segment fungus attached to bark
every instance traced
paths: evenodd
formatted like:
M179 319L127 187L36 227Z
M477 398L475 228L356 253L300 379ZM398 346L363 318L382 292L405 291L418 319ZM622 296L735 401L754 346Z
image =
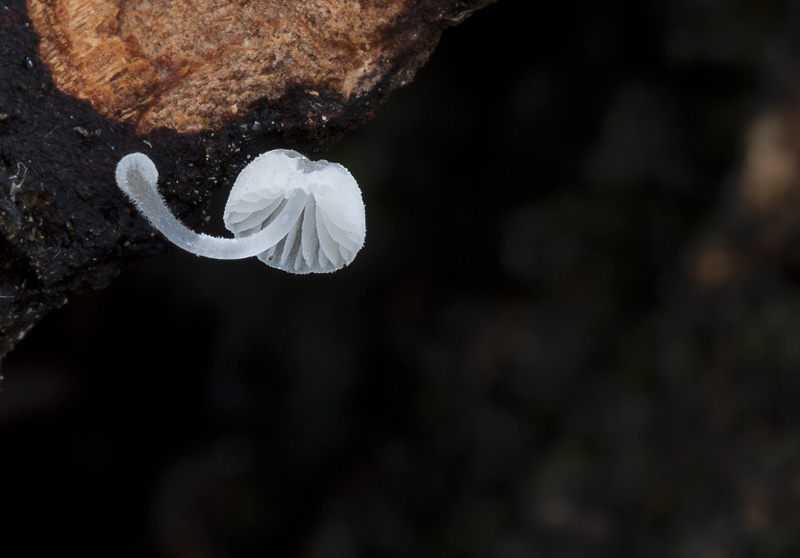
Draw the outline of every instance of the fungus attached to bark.
M218 165L190 166L202 154L234 166L241 163L240 145L262 152L280 143L305 153L322 151L372 118L394 90L411 82L438 44L443 32L492 0L13 0L0 7L0 261L3 268L0 296L0 353L1 360L43 315L63 305L79 288L103 288L117 275L121 264L151 253L160 240L157 235L128 235L124 255L120 250L120 224L111 218L127 200L107 188L109 170L129 149L122 146L149 144L154 151L167 150L175 163L169 175L160 167L162 179L177 183L190 174L205 183L221 178ZM300 253L300 267L318 267L320 258L307 250ZM276 250L271 261L278 265L284 257ZM283 266L295 263L287 254Z
M322 160L315 163L293 150L273 150L258 156L237 177L225 208L224 223L236 238L221 238L191 231L173 216L157 189L158 172L152 160L142 153L133 153L122 158L116 167L116 180L119 187L135 204L141 213L169 240L185 250L201 256L222 259L237 259L255 256L268 265L297 274L333 272L349 264L363 245L365 234L365 212L360 190L354 178L342 165Z

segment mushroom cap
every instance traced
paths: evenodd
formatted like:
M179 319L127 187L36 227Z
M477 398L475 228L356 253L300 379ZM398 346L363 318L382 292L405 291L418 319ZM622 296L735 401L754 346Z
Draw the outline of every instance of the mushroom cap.
M257 157L241 171L232 188L224 213L224 225L238 238L256 233L274 221L282 219L295 219L287 233L276 245L256 257L271 267L298 274L333 272L349 264L363 245L366 231L364 206L359 188L355 180L344 166L323 160L313 162L296 151L280 149L267 152ZM305 196L305 204L299 217L284 214L283 210L292 194Z

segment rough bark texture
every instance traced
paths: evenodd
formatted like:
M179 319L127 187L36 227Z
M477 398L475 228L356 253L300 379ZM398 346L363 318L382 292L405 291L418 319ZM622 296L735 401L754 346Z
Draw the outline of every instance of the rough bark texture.
M72 0L12 0L0 9L0 259L0 355L1 359L40 318L82 289L105 287L124 263L161 252L164 242L130 207L113 183L113 168L121 156L132 151L145 151L158 165L165 196L177 214L189 224L198 223L210 199L210 189L198 185L228 186L248 157L281 145L312 153L323 150L347 131L364 124L393 89L409 82L434 49L442 31L493 0L408 0L404 2L361 1L356 4L341 1L277 2L208 1L208 12L196 11L190 20L174 18L164 3ZM259 44L253 26L270 30ZM181 1L168 5L182 11ZM188 25L201 32L190 36Z

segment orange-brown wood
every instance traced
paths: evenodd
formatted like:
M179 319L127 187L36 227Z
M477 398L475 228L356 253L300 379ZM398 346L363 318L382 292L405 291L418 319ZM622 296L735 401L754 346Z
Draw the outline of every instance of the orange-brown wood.
M393 41L391 26L404 7L405 0L27 0L28 12L41 39L39 51L60 90L90 103L97 111L114 120L132 122L141 133L161 126L184 132L215 129L248 108L258 98L279 98L292 84L323 88L341 96L345 102L374 86L386 73Z

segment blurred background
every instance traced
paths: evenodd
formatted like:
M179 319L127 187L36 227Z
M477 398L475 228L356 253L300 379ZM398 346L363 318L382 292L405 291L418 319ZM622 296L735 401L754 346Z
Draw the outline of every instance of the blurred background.
M800 67L800 10L795 3L765 0L587 1L540 4L500 0L444 34L442 43L411 85L394 93L370 123L347 137L324 157L346 164L361 184L367 209L367 244L351 267L331 276L291 277L252 260L227 264L174 251L132 266L103 291L84 293L42 321L6 360L0 395L0 509L8 513L0 528L5 549L24 541L27 557L58 549L80 549L81 556L192 558L284 556L310 558L382 557L597 558L601 557L780 558L800 555Z

